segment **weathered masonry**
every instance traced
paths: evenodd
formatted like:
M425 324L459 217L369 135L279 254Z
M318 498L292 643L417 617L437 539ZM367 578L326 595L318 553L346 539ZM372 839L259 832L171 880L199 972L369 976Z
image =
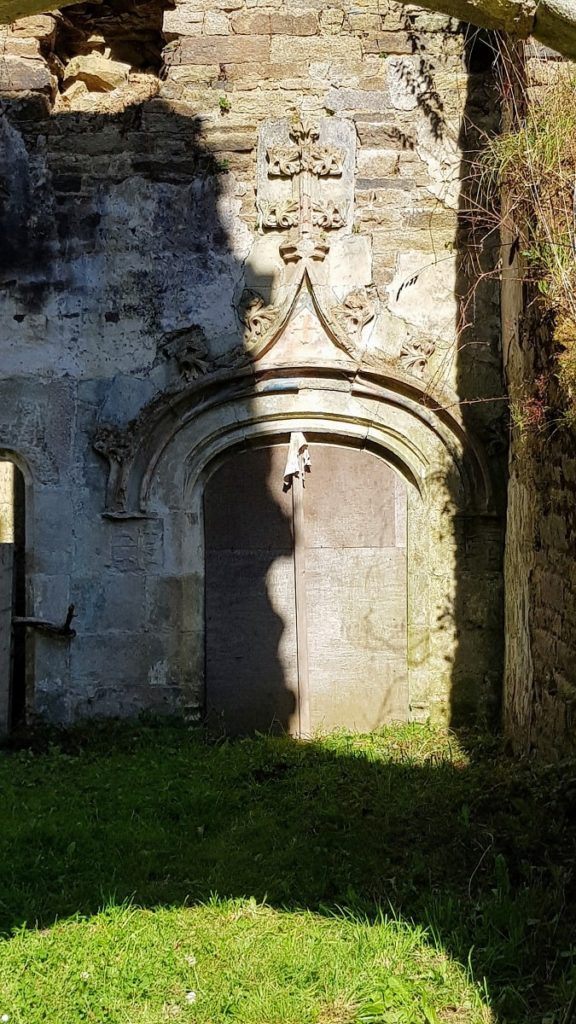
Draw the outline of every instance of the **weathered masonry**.
M26 537L15 574L26 582L25 607L16 607L6 583L0 603L2 621L32 617L58 628L15 622L11 653L3 651L2 726L18 716L25 697L29 711L61 723L92 715L176 712L233 731L279 727L298 734L338 726L367 730L389 720L489 716L497 707L502 667L501 576L506 447L497 286L487 272L497 255L477 244L471 229L467 165L481 135L498 121L489 45L454 21L387 3L246 3L242 0L187 0L166 11L160 1L108 0L18 22L3 31L1 60L0 451L4 481L12 464L23 479L16 508ZM285 464L300 449L297 475ZM65 616L74 604L73 638Z

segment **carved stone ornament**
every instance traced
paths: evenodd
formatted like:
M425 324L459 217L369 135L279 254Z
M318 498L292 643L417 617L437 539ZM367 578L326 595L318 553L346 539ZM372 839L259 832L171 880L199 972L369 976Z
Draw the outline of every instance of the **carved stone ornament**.
M423 339L417 339L413 340L407 340L403 344L400 355L400 362L408 371L418 377L422 377L426 368L428 361L435 351L435 344L431 341Z
M278 308L265 303L262 297L253 292L246 290L243 295L240 306L241 316L244 326L244 344L246 351L250 351L261 342L270 329L278 314Z
M338 147L323 145L319 143L320 133L317 125L304 126L299 119L290 125L289 134L293 141L292 145L270 147L267 152L270 175L292 177L302 172L308 172L317 177L338 176L342 175L345 152Z
M363 327L375 317L376 305L366 288L357 288L348 293L344 300L332 309L332 313L336 321L351 339L354 345L359 342Z
M275 229L284 229L298 226L299 221L300 205L298 199L291 199L277 202L264 202L258 204L259 220L259 226Z
M294 241L288 241L280 245L279 250L283 260L286 264L295 263L309 259L315 262L322 262L325 258L329 251L330 247L326 239L319 236L302 235Z
M166 359L173 360L176 364L179 376L186 382L191 381L208 372L211 368L205 335L201 327L197 325L192 325L172 332L166 336L162 344L162 353Z
M324 230L330 230L339 229L345 226L347 213L347 205L343 202L328 201L324 203L318 202L313 202L312 207L312 220L313 226L318 227Z
M132 436L123 429L115 425L106 424L98 427L93 436L93 447L100 454L107 458L110 463L115 463L119 464L130 457L133 451L133 441Z
M347 152L346 147L320 142L321 130L317 124L304 125L301 120L295 120L284 129L290 141L285 145L277 133L274 144L265 146L266 178L284 178L290 181L291 195L282 194L276 198L260 195L257 205L260 229L290 230L290 238L280 246L280 254L287 265L310 259L321 262L329 251L330 245L322 236L322 232L338 230L345 227L349 203L344 195L340 198L330 194L330 187L323 179L343 176Z
M273 147L268 150L269 172L270 176L280 176L291 177L298 174L302 170L301 153L300 149L296 146L286 146L282 147Z

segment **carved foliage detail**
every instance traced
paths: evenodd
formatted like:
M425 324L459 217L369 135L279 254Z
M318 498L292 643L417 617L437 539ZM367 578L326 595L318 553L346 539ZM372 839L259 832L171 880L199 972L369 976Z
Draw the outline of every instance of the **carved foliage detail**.
M408 371L418 377L422 377L425 371L428 361L435 351L435 344L431 341L423 339L417 339L413 340L407 340L403 344L400 355L400 362Z
M344 202L338 201L328 201L324 203L318 202L313 202L312 207L312 220L313 226L319 227L325 230L340 229L346 224L347 206Z
M298 147L294 146L279 146L270 148L267 153L267 157L269 162L269 174L272 176L280 176L291 177L297 174L302 170L301 157L301 153Z
M342 302L333 308L332 312L335 320L351 339L354 344L359 341L363 327L375 317L376 305L366 288L358 288L351 291Z
M341 176L346 152L338 147L323 145L319 143L320 131L316 124L306 126L299 120L292 123L289 129L289 134L294 144L286 146L276 146L268 148L267 155L270 176L292 177L306 171L317 177Z
M110 463L120 464L132 455L133 449L133 438L131 433L117 426L108 424L98 427L93 436L93 447L100 454L107 458Z
M291 230L290 244L286 247L281 246L280 252L285 262L292 263L310 257L316 260L323 259L330 245L319 245L306 252L302 241L314 234L316 241L321 241L320 232L336 230L345 227L349 204L344 197L319 195L320 179L343 176L347 149L338 146L320 143L320 128L315 124L306 126L299 120L291 123L288 129L290 144L274 144L266 149L269 177L283 177L291 180L291 196L272 200L260 199L258 205L260 229Z
M260 227L266 227L274 229L284 229L298 226L300 206L298 199L291 199L277 202L262 202L258 204L259 215L260 219Z
M262 297L253 292L246 290L243 295L240 306L241 316L244 326L244 342L246 351L251 351L261 342L268 332L278 313L278 308L272 305L267 305Z
M162 345L162 351L165 358L174 360L180 377L186 382L193 381L210 370L211 366L208 356L208 350L205 335L201 327L197 325L192 325L167 334Z

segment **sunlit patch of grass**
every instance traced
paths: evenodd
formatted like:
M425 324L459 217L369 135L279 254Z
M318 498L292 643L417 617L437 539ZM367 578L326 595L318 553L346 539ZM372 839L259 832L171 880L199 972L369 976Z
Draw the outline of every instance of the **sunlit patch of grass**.
M457 1005L466 1024L483 1024L490 1019L479 994L463 968L433 948L423 928L383 917L371 923L348 915L324 915L276 910L252 901L214 901L194 908L157 908L111 907L90 919L61 922L41 933L21 930L5 945L0 963L0 1013L8 1013L13 1024L34 1024L46 1021L73 1024L80 1020L148 1024L176 1019L211 1024L232 1020L248 1024L348 1024L358 1021L439 1021Z
M108 723L61 734L45 733L0 756L0 941L0 1012L21 1023L89 1021L134 1024L178 1018L216 1024L237 1020L252 1024L412 1024L486 1024L492 1010L499 1024L559 1024L576 983L576 958L573 866L576 860L576 767L571 763L545 768L506 757L494 741L463 741L426 726L399 726L368 736L337 734L304 742L273 736L211 744L181 725L150 723L133 727Z

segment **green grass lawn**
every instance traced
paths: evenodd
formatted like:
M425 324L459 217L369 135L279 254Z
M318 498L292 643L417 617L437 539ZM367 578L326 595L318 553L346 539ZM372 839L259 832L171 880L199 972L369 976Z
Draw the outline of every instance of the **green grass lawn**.
M576 768L572 763L545 768L511 760L493 748L469 749L425 727L398 727L370 737L337 736L309 743L268 737L211 745L182 726L149 724L132 727L111 724L35 741L31 748L0 753L0 1021L22 1024L79 1022L141 1024L167 1021L256 1024L432 1024L568 1024L567 1009L576 986L576 944L573 870L576 863Z

